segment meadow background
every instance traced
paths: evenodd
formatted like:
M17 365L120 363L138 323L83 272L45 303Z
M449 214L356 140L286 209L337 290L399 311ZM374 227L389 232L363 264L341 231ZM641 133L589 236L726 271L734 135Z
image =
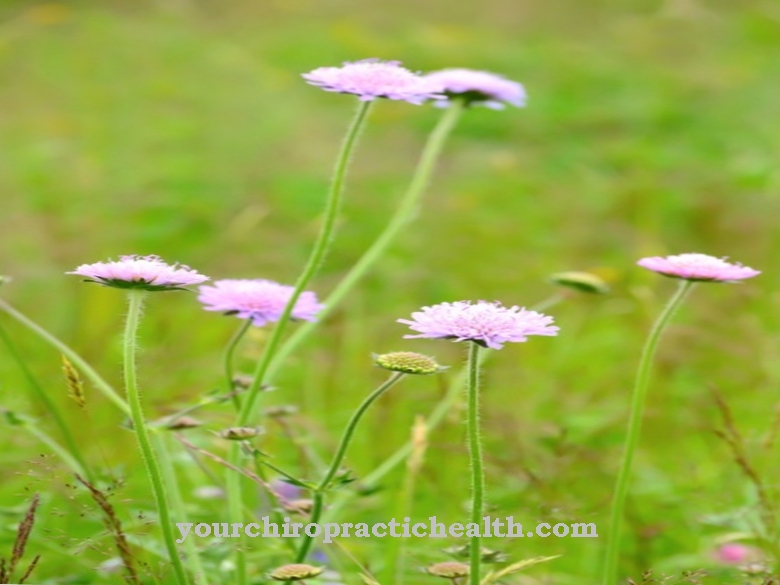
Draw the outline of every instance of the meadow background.
M0 11L0 273L13 277L0 295L77 349L120 388L120 338L125 296L62 274L80 264L138 252L183 262L214 278L261 277L291 283L304 263L317 229L333 158L354 107L354 97L322 92L300 80L302 71L368 57L397 59L416 71L462 66L499 72L526 85L529 107L496 112L478 108L467 112L446 149L419 216L361 285L292 358L265 403L299 405L293 425L313 450L328 459L349 414L385 374L372 366L371 353L404 350L428 352L453 369L441 377L406 379L370 412L347 458L358 477L370 471L409 437L415 416L430 413L464 358L462 345L400 338L408 331L395 321L424 305L467 298L530 306L556 292L546 276L560 270L600 270L614 286L607 297L576 294L549 310L561 328L560 336L507 347L493 356L484 376L484 424L490 505L527 523L593 521L604 532L623 437L631 383L644 335L675 283L634 266L641 256L689 251L728 257L766 272L742 285L701 285L695 290L661 344L629 508L623 563L629 575L711 568L711 583L741 583L735 572L715 566L710 553L720 538L749 526L755 515L755 495L714 430L722 426L710 389L722 391L748 441L757 448L780 406L780 174L777 163L780 152L780 5L768 1L454 1L373 3L350 0L30 2L3 0ZM72 484L68 469L32 436L5 424L0 427L0 556L10 550L19 516L33 492L43 493L43 504L28 552L43 554L36 578L54 583L120 583L121 575L99 573L95 567L115 554L93 503ZM403 191L422 145L439 114L434 107L382 101L375 108L352 166L338 239L311 288L324 296L378 234ZM171 413L221 385L219 351L240 322L202 311L190 292L152 296L142 328L141 375L149 419ZM137 450L116 409L88 385L86 411L68 399L59 354L0 314L26 364L65 413L91 461L123 479L112 498L129 532L139 538L156 528ZM433 433L416 491L413 516L455 522L467 517L468 482L462 411L457 410ZM487 543L516 559L560 553L561 559L529 570L527 583L592 583L605 540L601 539L522 539ZM40 426L57 435L5 345L0 350L0 408L41 418ZM359 498L341 521L386 521L403 474L389 475L380 492ZM182 460L179 480L196 517L224 521L224 501L192 498L194 489L213 483ZM408 583L436 581L415 569L444 558L439 541L411 542ZM297 452L271 422L260 446L290 468L297 466ZM227 404L202 417L210 424L193 435L210 449L224 448L211 434L231 422ZM381 562L383 541L343 542L361 562ZM242 368L249 371L268 330L256 330L241 352ZM770 450L761 460L771 486L780 479ZM356 584L354 568L342 553L329 560Z

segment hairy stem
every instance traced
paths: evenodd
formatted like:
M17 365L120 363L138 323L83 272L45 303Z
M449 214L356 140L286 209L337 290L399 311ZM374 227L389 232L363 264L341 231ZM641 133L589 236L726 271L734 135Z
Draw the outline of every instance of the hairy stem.
M642 351L636 376L631 403L628 427L623 454L616 483L612 505L602 581L604 585L614 585L617 581L617 575L620 547L622 522L634 455L640 438L642 420L653 359L661 336L665 328L693 285L693 281L681 280L678 289L654 323Z
M479 353L480 347L476 342L471 342L469 350L468 365L467 402L467 429L471 474L471 490L472 494L471 519L481 530L484 501L485 483L479 421L479 380L480 362ZM479 536L471 536L470 541L470 566L469 581L470 585L480 585L481 579L481 544Z
M318 321L303 324L289 337L279 350L270 367L267 378L272 379L276 372L287 357L306 339L322 320L333 311L356 284L379 259L405 226L413 220L418 210L421 199L428 185L437 161L449 136L456 125L465 106L461 100L455 100L445 110L438 123L428 138L408 187L392 217L382 232L333 290L324 301L324 308L318 315Z
M337 157L331 184L327 197L323 224L308 260L294 287L294 290L272 332L262 355L258 362L244 400L236 420L236 426L245 426L255 413L257 398L266 378L267 372L279 346L286 327L298 299L318 269L328 250L334 236L348 165L371 106L371 102L361 102L353 119ZM241 522L243 503L241 477L236 473L228 472L226 485L231 522ZM236 550L236 585L246 585L246 562L243 550L239 546ZM232 446L230 453L230 462L236 466L241 456L238 446Z
M124 336L124 375L127 397L136 437L153 491L163 537L178 585L188 585L189 581L176 548L166 491L161 472L148 432L143 412L136 371L137 333L144 299L146 292L139 290L130 290L128 294L129 305Z
M309 523L318 523L321 516L324 504L324 495L337 473L342 463L357 426L359 422L369 407L383 394L400 380L405 374L400 372L396 372L365 399L351 417L345 429L335 454L325 475L319 484L313 491L313 507ZM312 544L312 537L304 534L295 562L300 563L304 562Z

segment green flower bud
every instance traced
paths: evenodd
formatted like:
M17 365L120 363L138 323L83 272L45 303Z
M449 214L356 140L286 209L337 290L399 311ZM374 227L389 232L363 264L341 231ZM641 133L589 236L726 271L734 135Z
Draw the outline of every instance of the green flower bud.
M433 358L418 353L410 352L394 352L374 356L375 362L378 366L388 370L410 374L420 374L424 375L437 373L445 368L439 366Z
M549 281L557 285L572 288L579 291L594 294L606 294L610 292L610 288L606 281L597 275L588 272L574 271L556 273L549 276Z

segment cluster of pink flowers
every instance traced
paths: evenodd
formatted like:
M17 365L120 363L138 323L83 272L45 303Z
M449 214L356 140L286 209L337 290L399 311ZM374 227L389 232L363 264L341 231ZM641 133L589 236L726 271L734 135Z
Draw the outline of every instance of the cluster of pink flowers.
M306 81L327 91L357 95L361 101L369 101L379 98L405 101L418 105L430 100L442 105L453 99L463 99L467 104L480 103L495 109L501 109L505 103L523 107L525 100L525 92L522 85L491 73L466 69L446 69L424 75L417 74L401 66L400 62L367 59L361 61L344 63L341 67L321 67L302 75Z

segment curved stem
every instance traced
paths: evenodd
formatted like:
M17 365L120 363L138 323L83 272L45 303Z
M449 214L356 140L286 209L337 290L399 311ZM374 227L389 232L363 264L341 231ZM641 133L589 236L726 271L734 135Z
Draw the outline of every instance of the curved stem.
M241 410L241 403L240 398L235 391L234 382L234 371L233 364L235 351L237 346L248 330L252 323L252 319L244 319L241 325L232 336L225 349L223 356L223 369L226 381L228 395L229 395L237 412Z
M255 402L265 379L268 368L275 355L285 329L289 321L298 299L318 269L333 239L348 165L372 102L360 102L357 112L349 128L345 139L337 158L332 181L326 202L324 222L307 263L297 280L292 294L280 318L274 328L253 376L252 381L247 391L247 398L240 412L236 426L244 426L254 413Z
M269 370L267 379L270 380L286 358L295 350L320 322L335 309L345 296L377 261L404 227L414 218L437 161L449 136L456 125L465 106L461 100L455 100L445 110L437 125L429 136L427 140L409 185L394 214L383 231L338 284L324 301L324 307L318 314L317 322L308 322L300 326L286 341L278 351Z
M150 439L143 412L137 381L135 358L137 349L137 334L145 293L140 290L130 290L128 294L129 305L123 342L124 372L126 391L135 433L153 491L163 537L178 585L187 585L189 582L175 544L166 492L161 473Z
M479 354L480 346L472 341L469 348L467 393L468 399L467 429L471 474L472 502L471 513L471 521L477 524L478 528L477 533L481 530L484 501L485 484L479 423ZM470 541L470 564L469 581L470 585L480 585L481 579L481 540L479 536L471 536Z
M639 440L646 396L653 359L662 333L677 309L694 284L691 280L681 280L678 289L654 323L643 348L639 363L633 391L628 427L622 459L616 483L611 512L603 576L604 585L616 584L620 545L621 527L634 456Z
M371 393L361 404L351 417L345 429L335 454L325 475L313 492L313 508L309 522L316 524L320 518L324 503L324 495L337 473L345 456L357 425L369 407L384 393L399 381L405 374L401 372L396 372L390 378ZM305 534L295 562L302 563L306 558L312 543L312 537Z
M429 433L433 432L446 418L456 403L467 381L468 371L467 365L449 382L446 393L426 419L426 425ZM371 472L361 479L361 484L368 487L375 486L386 476L405 461L413 451L413 444L410 440L400 447L382 463ZM556 293L529 308L539 311L543 308L548 308L566 299L564 295ZM330 512L335 518L346 504L349 498L346 494L338 499ZM482 365L492 351L487 349L479 352L479 364Z
M100 391L126 414L130 415L130 409L128 405L100 375L79 355L73 350L51 334L11 306L5 301L0 298L0 309L31 330L64 355L92 381L96 388Z
M295 284L293 292L271 334L267 344L254 372L253 377L238 415L235 426L245 426L254 413L257 399L265 380L268 369L275 355L297 300L321 264L333 238L348 165L371 106L371 102L360 102L355 116L347 132L345 139L337 156L333 177L326 201L323 224L306 265ZM243 515L241 476L234 472L228 471L226 485L231 522L240 522ZM243 549L238 547L235 554L236 564L236 585L246 585L246 561ZM236 444L230 449L230 464L237 465L241 456L240 450Z

